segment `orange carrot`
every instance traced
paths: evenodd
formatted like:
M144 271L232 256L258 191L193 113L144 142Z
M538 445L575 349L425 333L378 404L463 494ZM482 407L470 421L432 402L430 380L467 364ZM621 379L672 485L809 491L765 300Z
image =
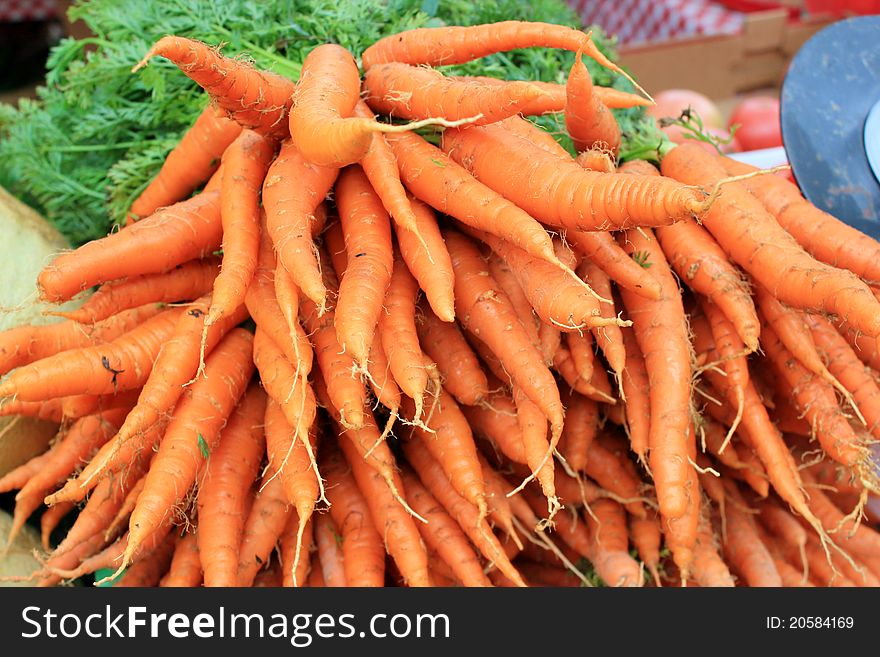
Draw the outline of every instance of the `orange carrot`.
M201 298L179 315L173 333L159 351L149 377L139 395L137 404L128 416L113 441L111 446L102 450L80 475L79 482L84 487L106 470L113 470L111 463L126 463L124 453L131 454L134 447L146 445L142 440L144 433L174 407L184 391L184 385L196 375L199 362L198 348L209 304L208 298ZM247 317L244 308L240 306L235 313L210 329L207 335L206 350L209 354L221 339L239 323Z
M246 518L245 513L246 499L257 475L264 448L262 425L267 398L257 383L252 383L221 432L198 489L198 550L201 555L205 586L235 586L235 573L238 563L238 548Z
M628 553L628 535L626 527L626 515L622 507L614 501L606 499L598 499L592 505L593 515L587 514L586 520L591 540L590 559L594 566L598 575L610 586L618 587L625 586L641 586L644 580L638 564Z
M268 396L280 405L289 424L294 432L294 436L304 441L314 421L317 409L314 394L311 386L303 375L297 376L293 367L274 343L258 326L254 338L253 359L259 372L262 384ZM314 464L313 454L311 459Z
M547 441L547 418L541 410L522 390L519 386L514 386L513 393L517 411L517 419L521 432L524 455L531 472L525 481L533 477L537 479L547 500L548 515L543 524L549 524L561 506L556 493L555 482L555 475L552 457L556 445Z
M597 294L612 301L612 303L600 303L599 307L604 319L610 322L604 326L591 327L591 331L599 347L615 374L619 384L626 364L626 354L620 325L616 321L616 314L613 300L611 282L606 273L592 262L586 261L578 268L578 273ZM621 392L623 385L619 385Z
M549 366L552 362L552 355L545 352L541 339L540 331L541 321L531 304L511 265L495 253L489 253L488 264L489 273L507 297L527 334L532 345L540 352L545 363ZM509 376L504 372L492 370L494 374L504 381L509 381ZM502 369L499 360L497 369Z
M663 285L663 296L655 302L625 290L620 291L632 322L636 340L644 357L649 386L650 412L648 443L648 461L654 478L661 515L670 534L667 540L683 581L687 580L699 513L698 483L695 471L689 461L689 444L693 444L692 428L689 421L691 365L690 343L680 292L656 239L646 231L628 231L622 240L629 253L643 253L646 261L652 263L652 273Z
M659 299L661 292L661 287L648 270L641 266L623 251L609 232L566 231L565 237L581 255L601 269L620 286L650 299Z
M432 457L425 444L418 437L404 443L403 447L408 461L415 471L425 488L457 523L461 529L484 557L494 563L499 570L519 586L525 586L525 582L510 562L501 545L476 507L463 498L449 485L448 480L439 465Z
M704 224L731 258L783 303L795 308L825 312L843 317L855 327L873 337L880 335L880 304L867 286L853 273L825 265L806 253L792 236L786 232L760 202L736 181L725 186L702 218ZM693 144L683 144L671 150L662 163L663 172L689 184L704 185L716 184L727 175L719 159Z
M479 560L465 534L455 521L409 469L405 469L402 474L408 500L416 511L428 520L427 524L422 524L419 528L423 539L429 548L438 554L464 586L478 587L491 585L483 570Z
M219 191L206 191L192 198L161 209L147 218L98 240L91 241L71 252L61 254L42 270L37 281L41 298L53 302L62 302L93 286L109 281L132 276L167 272L188 261L209 256L220 247L222 232L220 217Z
M149 375L155 359L164 341L172 335L177 318L184 312L184 308L172 308L153 317L107 344L81 348L62 352L17 369L0 384L0 397L15 395L18 400L37 401L57 397L81 394L103 395L129 390L143 386Z
M641 499L641 482L635 472L626 466L627 454L619 449L620 445L606 444L601 440L594 440L589 444L584 468L584 472L604 489L613 493L626 502L624 508L635 517L644 518L648 515Z
M135 389L114 394L100 395L74 395L55 399L61 399L61 409L63 417L67 421L110 410L124 407L129 409L134 407L140 391Z
M318 364L324 379L327 383L333 405L339 409L342 426L358 429L364 425L363 409L366 404L367 394L363 383L354 375L356 368L354 359L338 341L335 326L342 321L335 309L325 312L322 316L319 308L310 300L303 300L301 314L304 325L310 336L314 345ZM322 258L322 267L324 271L324 280L330 292L336 292L337 285L326 258Z
M515 463L525 464L526 460L522 438L521 430L518 423L515 403L507 393L501 392L491 392L482 404L470 407L466 406L461 408L474 434L488 441L507 458Z
M721 311L711 301L701 300L699 307L690 313L690 323L694 338L693 343L697 361L702 363L705 378L720 392L734 411L733 417L726 423L731 427L718 451L723 453L739 425L743 415L745 390L749 382L748 366L746 360L746 349L734 330ZM710 325L709 314L715 323Z
M670 226L657 229L657 236L670 264L678 275L690 288L712 300L735 327L740 338L752 352L757 348L757 337L760 331L759 323L748 285L740 273L729 261L726 255L707 231L689 219Z
M512 378L551 422L551 450L555 448L561 434L564 414L558 390L548 368L544 365L540 354L529 340L504 293L498 289L488 272L478 250L471 240L457 232L449 231L445 235L456 272L455 290L456 302L456 313L465 329L478 335L501 360Z
M415 229L410 230L398 225L396 232L398 244L402 258L424 292L427 299L436 315L445 322L451 322L455 319L454 310L453 273L451 260L439 228L434 210L414 196L407 194L415 223Z
M337 449L328 449L322 462L322 469L329 483L328 490L328 499L330 503L330 514L340 533L345 580L349 586L377 587L384 586L385 576L385 549L381 535L377 531L367 502L359 489L350 469L341 452Z
M309 587L325 587L326 585L323 578L323 574L321 570L317 552L314 553L313 562L310 567L307 585Z
M295 86L292 81L273 73L258 70L243 61L222 56L217 49L195 40L174 36L165 36L155 43L140 62L133 68L133 72L143 67L154 56L162 56L176 64L183 72L205 90L220 109L226 112L229 117L244 127L277 139L285 137L288 129L286 120Z
M538 327L538 339L539 349L546 362L552 362L552 356L562 346L562 333L559 328L553 325L541 322Z
M264 474L242 532L241 544L238 548L237 586L251 586L257 574L268 562L287 524L289 516L293 514L293 510L288 504L283 489L281 478L276 476L276 472L270 470Z
M282 143L279 154L270 167L263 184L262 197L266 213L266 227L274 245L279 261L305 296L313 301L323 311L326 306L326 291L323 285L312 239L317 210L334 183L338 174L338 168L320 166L306 159L291 140Z
M74 523L56 549L55 554L60 554L69 550L97 534L103 535L117 516L129 494L143 478L150 459L145 454L133 459L129 467L117 477L106 477L101 480L89 496L88 501L78 514ZM68 504L63 502L58 505Z
M513 521L513 515L510 502L507 496L509 485L507 481L486 458L484 454L478 452L478 458L480 463L482 475L485 482L488 513L493 527L499 527L516 543L520 543Z
M685 443L688 430L691 368L690 345L680 293L676 282L655 239L646 232L628 231L624 243L627 251L643 253L646 260L651 263L654 276L663 284L663 297L656 301L651 301L625 290L621 291L625 306L633 322L633 332L644 358L649 384L650 403L649 460L656 485L661 512L665 520L683 515L688 504L688 489L693 487L693 469L688 464Z
M162 587L198 587L202 582L202 566L198 546L197 532L182 532L176 536L174 550L168 570L158 585Z
M804 198L797 186L779 176L762 175L743 181L744 185L755 195L774 216L782 227L796 239L815 258L830 265L851 271L870 282L880 282L880 244L874 239L814 206ZM725 158L721 162L729 175L741 175L754 172L756 167Z
M607 149L615 158L620 145L621 135L620 128L615 118L608 108L593 94L593 84L589 73L581 58L581 52L579 49L567 80L566 87L567 96L565 110L565 125L577 151L584 151L596 146Z
M241 396L254 369L252 358L254 336L242 329L234 329L217 345L206 361L205 378L197 380L191 388L190 395L179 402L151 467L145 479L144 487L129 521L129 539L119 569L124 568L145 538L158 527L171 508L183 498L195 480L198 467L208 456L217 443L219 432Z
M324 581L326 587L348 587L344 562L344 557L341 547L342 537L335 523L329 514L319 514L314 520L314 536Z
M771 536L797 551L800 555L800 564L804 581L807 577L809 565L806 556L806 547L808 540L808 536L803 526L790 512L774 501L767 499L758 502L759 513L756 518Z
M496 236L513 244L534 256L557 264L552 242L543 227L524 211L485 185L479 182L462 167L442 151L416 135L403 133L395 135L388 135L387 139L395 154L403 183L412 194L439 211L451 216L465 224Z
M415 320L415 307L419 286L406 267L398 252L395 252L392 275L384 301L385 308L379 319L379 330L383 347L394 379L404 393L415 401L413 421L419 421L423 413L424 397L428 390L430 377L424 361L418 338Z
M111 568L117 565L128 547L128 533L108 546L103 550L94 554L83 560L75 570L65 573L57 572L66 579L73 579L94 573L100 569ZM148 536L144 540L135 550L130 563L133 564L157 548L167 538L173 527L172 522L166 521ZM119 576L115 573L97 583L102 583ZM120 568L119 573L123 572Z
M468 229L464 231L486 243L502 260L508 264L532 307L543 321L571 331L586 327L600 326L619 323L617 318L606 319L601 312L599 295L584 283L578 284L572 281L577 277L571 269L563 264L557 266L532 256L509 243L485 232Z
M571 156L552 134L538 125L524 118L517 116L513 116L497 123L507 131L552 154L566 160L571 160ZM565 88L560 85L562 92L562 101L559 112L564 108L565 98Z
M165 273L136 276L104 284L78 308L72 311L52 313L71 320L87 324L93 324L126 310L154 303L168 303L193 300L211 291L214 280L218 273L220 261L215 256L186 262Z
M625 397L626 429L630 439L631 448L642 463L646 462L650 429L650 385L647 371L635 333L632 328L621 328L626 358L625 365L621 378L623 393Z
M542 47L563 49L575 52L581 50L600 64L630 79L628 75L601 53L592 41L589 34L565 26L539 22L506 21L465 27L455 26L414 29L385 37L375 42L363 52L361 60L364 69L369 70L372 66L386 62L401 62L413 65L441 66L465 63L495 53L522 48Z
M662 538L661 526L657 515L652 510L644 519L633 516L628 518L630 540L638 552L640 560L644 563L653 578L656 585L661 586L658 567L660 562L660 549Z
M311 582L316 573L320 574L320 568L313 565L308 557L309 553L313 548L314 541L313 526L311 519L301 527L299 519L296 513L289 513L287 524L282 533L281 540L281 583L284 587L303 586L314 586ZM304 556L296 564L296 552L298 548ZM324 586L322 577L320 585ZM314 558L317 560L317 551Z
M754 524L754 519L743 507L743 502L731 484L725 487L728 495L733 494L733 502L725 506L725 515L727 530L723 548L724 555L736 572L751 586L781 587L782 582L773 560L766 547L761 541Z
M373 133L369 150L359 162L386 211L390 215L398 229L411 234L418 242L423 240L417 218L400 180L396 160L390 147L381 133ZM366 103L359 99L354 108L354 116L371 121L375 121L375 116Z
M848 401L864 425L864 420L858 408L854 405L851 393L829 372L818 351L806 319L806 313L788 307L779 302L763 285L757 285L754 290L761 314L766 324L770 326L788 351L808 370L835 388Z
M390 366L381 338L381 334L377 332L374 336L370 351L368 371L371 387L377 400L389 409L391 417L396 416L399 410L402 398L400 389L393 377Z
M757 341L760 330L757 315L747 283L712 236L692 219L688 218L672 225L657 228L656 235L671 267L690 288L711 299L734 324L742 341L753 351L757 348ZM620 171L626 174L630 172L649 175L660 175L654 166L638 159L623 166Z
M528 82L543 91L544 94L522 108L521 114L526 116L560 112L564 111L566 102L566 85L555 83L532 80ZM609 109L624 109L651 105L652 101L638 95L609 87L593 86L593 95ZM478 81L484 84L499 86L511 83L507 81L485 76L459 76L465 80Z
M29 479L17 494L15 507L7 541L7 546L21 530L29 516L41 505L46 494L62 483L103 444L113 435L129 409L117 409L100 415L88 416L75 422L52 449L49 457Z
M52 506L45 510L40 518L40 524L41 544L44 551L51 552L51 538L52 534L62 521L77 505L73 502L65 502Z
M707 513L708 505L704 505L704 511L700 515L697 533L697 538L694 549L694 558L691 571L694 579L700 586L709 587L734 587L735 583L727 565L719 554L719 547Z
M481 182L516 204L539 221L556 227L574 230L617 230L637 226L659 226L668 225L703 211L706 204L700 191L668 178L651 176L608 174L585 170L571 158L566 159L552 154L497 124L444 131L442 145L445 152Z
M260 246L256 271L246 294L245 302L249 313L260 328L282 352L289 363L293 364L301 376L306 376L311 370L313 362L313 349L298 320L298 307L281 309L278 303L275 287L276 272L283 269L283 265L276 268L276 260L272 243L265 226L261 231Z
M384 538L386 548L408 586L431 586L431 581L428 569L427 555L414 520L395 497L380 473L365 461L354 440L342 439L339 444L350 466L358 487L366 500L377 532ZM400 494L404 494L402 480L398 477Z
M106 541L116 540L124 531L124 526L127 522L143 489L145 482L145 477L140 477L126 493L124 498L115 513L109 524L103 532L103 536Z
M147 304L134 309L121 311L92 326L85 326L73 321L66 321L41 326L27 325L8 329L0 334L0 374L5 374L11 370L64 351L108 342L131 330L151 317L162 311L163 307L159 304Z
M808 502L811 510L816 514L823 526L830 530L836 530L840 546L860 556L869 557L876 554L880 544L880 533L864 524L856 524L852 515L848 516L838 509L821 488L815 486L815 479L811 472L805 471L802 476L806 485L810 486Z
M284 562L285 570L284 575L285 579L290 578L291 586L299 586L304 583L305 577L301 566L308 563L302 553L305 537L304 532L309 529L309 523L318 500L324 497L323 485L318 479L317 468L314 464L314 455L317 450L317 436L314 431L298 440L286 419L282 408L278 403L270 399L266 408L264 425L268 460L270 465L278 474L282 482L283 489L288 501L296 510L296 533L293 541L293 552Z
M221 191L221 218L223 229L222 251L223 255L221 270L214 282L211 306L205 323L207 327L232 314L244 301L247 289L256 269L260 237L260 190L275 152L274 143L250 130L244 130L223 154L224 169Z
M362 367L366 366L374 332L379 322L384 298L392 278L393 257L389 217L363 169L354 165L342 171L335 187L335 197L338 206L348 260L344 275L340 272L339 296L337 301L335 326L339 345Z
M125 572L119 579L114 582L114 587L154 587L158 585L162 577L168 570L175 550L176 538L173 533L169 533L163 539L153 550L143 553Z
M851 395L856 406L864 417L869 432L876 438L880 437L880 389L873 374L863 365L854 351L828 320L814 315L803 314L803 318L811 330L813 340L829 370L830 375L840 382Z
M598 429L599 421L599 411L598 404L594 401L571 390L563 399L566 409L566 419L558 449L569 465L575 472L583 472L586 466L590 447L594 440Z
M606 173L614 173L616 170L612 154L598 146L594 146L588 150L581 151L575 161L583 168L589 170Z
M517 114L544 94L542 89L527 82L516 81L501 85L487 85L481 82L446 76L437 70L400 63L391 62L372 66L367 69L363 83L367 103L378 113L408 120L420 120L441 116L451 121L477 117L471 125L482 125L496 122Z
M423 302L419 304L419 313L416 324L422 349L437 365L444 387L460 404L473 406L483 401L489 394L487 380L478 360L456 324L439 320L427 303Z
M823 449L834 460L855 470L866 485L876 486L877 476L873 469L867 447L849 424L838 404L832 387L804 367L784 345L774 330L765 324L762 330L762 345L780 380L791 392L797 406L809 421Z
M61 352L111 341L134 328L162 310L162 306L158 304L148 304L135 309L122 311L93 326L85 326L72 321L60 322L43 326L26 325L8 329L0 334L0 374L5 374L11 370Z
M106 543L102 535L99 533L91 536L88 540L80 543L71 550L60 554L52 554L46 561L43 567L30 575L30 581L36 580L34 587L52 587L63 581L63 577L57 573L69 571L78 567L82 561L99 552L105 547Z
M410 435L416 435L439 464L454 490L471 504L478 509L480 519L484 518L487 514L486 490L474 440L466 418L450 394L441 388L435 401L431 406L425 418L427 430L414 426L410 430ZM407 413L413 409L413 403L408 400L404 400L403 408Z
M235 139L241 131L241 125L226 117L218 107L208 105L166 158L160 170L132 204L129 221L134 221L152 214L160 208L183 200L211 176L219 166L221 157L226 149Z
M373 134L398 132L436 123L445 124L443 120L430 119L424 123L401 126L380 123L372 119L353 115L360 93L360 77L357 65L349 51L339 45L328 43L317 46L310 51L303 62L300 77L295 89L289 120L290 135L307 160L322 166L341 167L361 161L371 148Z
M589 333L584 334L568 333L566 336L566 345L579 377L587 382L592 378L595 362L595 355L592 335Z

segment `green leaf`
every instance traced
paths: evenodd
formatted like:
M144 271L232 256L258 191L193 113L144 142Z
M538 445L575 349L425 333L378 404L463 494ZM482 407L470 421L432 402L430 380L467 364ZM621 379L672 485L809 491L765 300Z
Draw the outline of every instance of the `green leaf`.
M435 164L435 165L439 167L444 168L448 165L444 162L435 158L431 158L431 162Z
M429 16L435 17L440 4L439 0L423 0L421 7L421 11Z
M689 138L709 144L714 147L719 154L724 154L721 148L722 145L730 144L734 137L739 125L732 126L726 138L723 138L707 130L698 112L689 106L688 105L677 118L669 117L660 119L660 127L666 127L675 125L684 129Z
M632 254L632 259L643 268L647 269L651 267L652 263L648 261L649 255L648 251L637 251Z
M210 455L210 449L202 434L198 433L198 444L200 452L203 458L208 459Z

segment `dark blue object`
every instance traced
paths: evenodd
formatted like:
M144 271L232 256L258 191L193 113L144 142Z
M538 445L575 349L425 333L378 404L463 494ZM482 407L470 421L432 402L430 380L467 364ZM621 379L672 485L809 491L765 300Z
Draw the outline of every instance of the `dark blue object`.
M880 134L865 134L865 125L869 112L880 100L880 15L847 19L835 23L820 31L804 44L794 57L783 84L781 98L781 123L784 147L797 182L809 202L864 232L880 240L880 184L868 161L865 145L880 142Z

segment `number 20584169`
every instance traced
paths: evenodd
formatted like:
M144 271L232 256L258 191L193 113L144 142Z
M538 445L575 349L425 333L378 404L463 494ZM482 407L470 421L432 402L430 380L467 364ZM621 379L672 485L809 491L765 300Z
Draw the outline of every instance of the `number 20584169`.
M853 617L845 616L792 616L788 617L768 616L765 623L766 629L851 629L855 626Z

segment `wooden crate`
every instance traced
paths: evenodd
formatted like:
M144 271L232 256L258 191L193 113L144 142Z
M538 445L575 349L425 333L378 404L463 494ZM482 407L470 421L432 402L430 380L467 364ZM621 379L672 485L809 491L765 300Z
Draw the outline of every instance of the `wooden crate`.
M650 93L670 88L686 88L701 92L713 99L723 99L754 90L778 87L783 79L788 63L803 43L819 30L831 23L832 19L821 17L795 23L789 22L785 8L746 14L742 32L735 35L704 37L669 41L631 47L622 47L620 51L621 61Z

